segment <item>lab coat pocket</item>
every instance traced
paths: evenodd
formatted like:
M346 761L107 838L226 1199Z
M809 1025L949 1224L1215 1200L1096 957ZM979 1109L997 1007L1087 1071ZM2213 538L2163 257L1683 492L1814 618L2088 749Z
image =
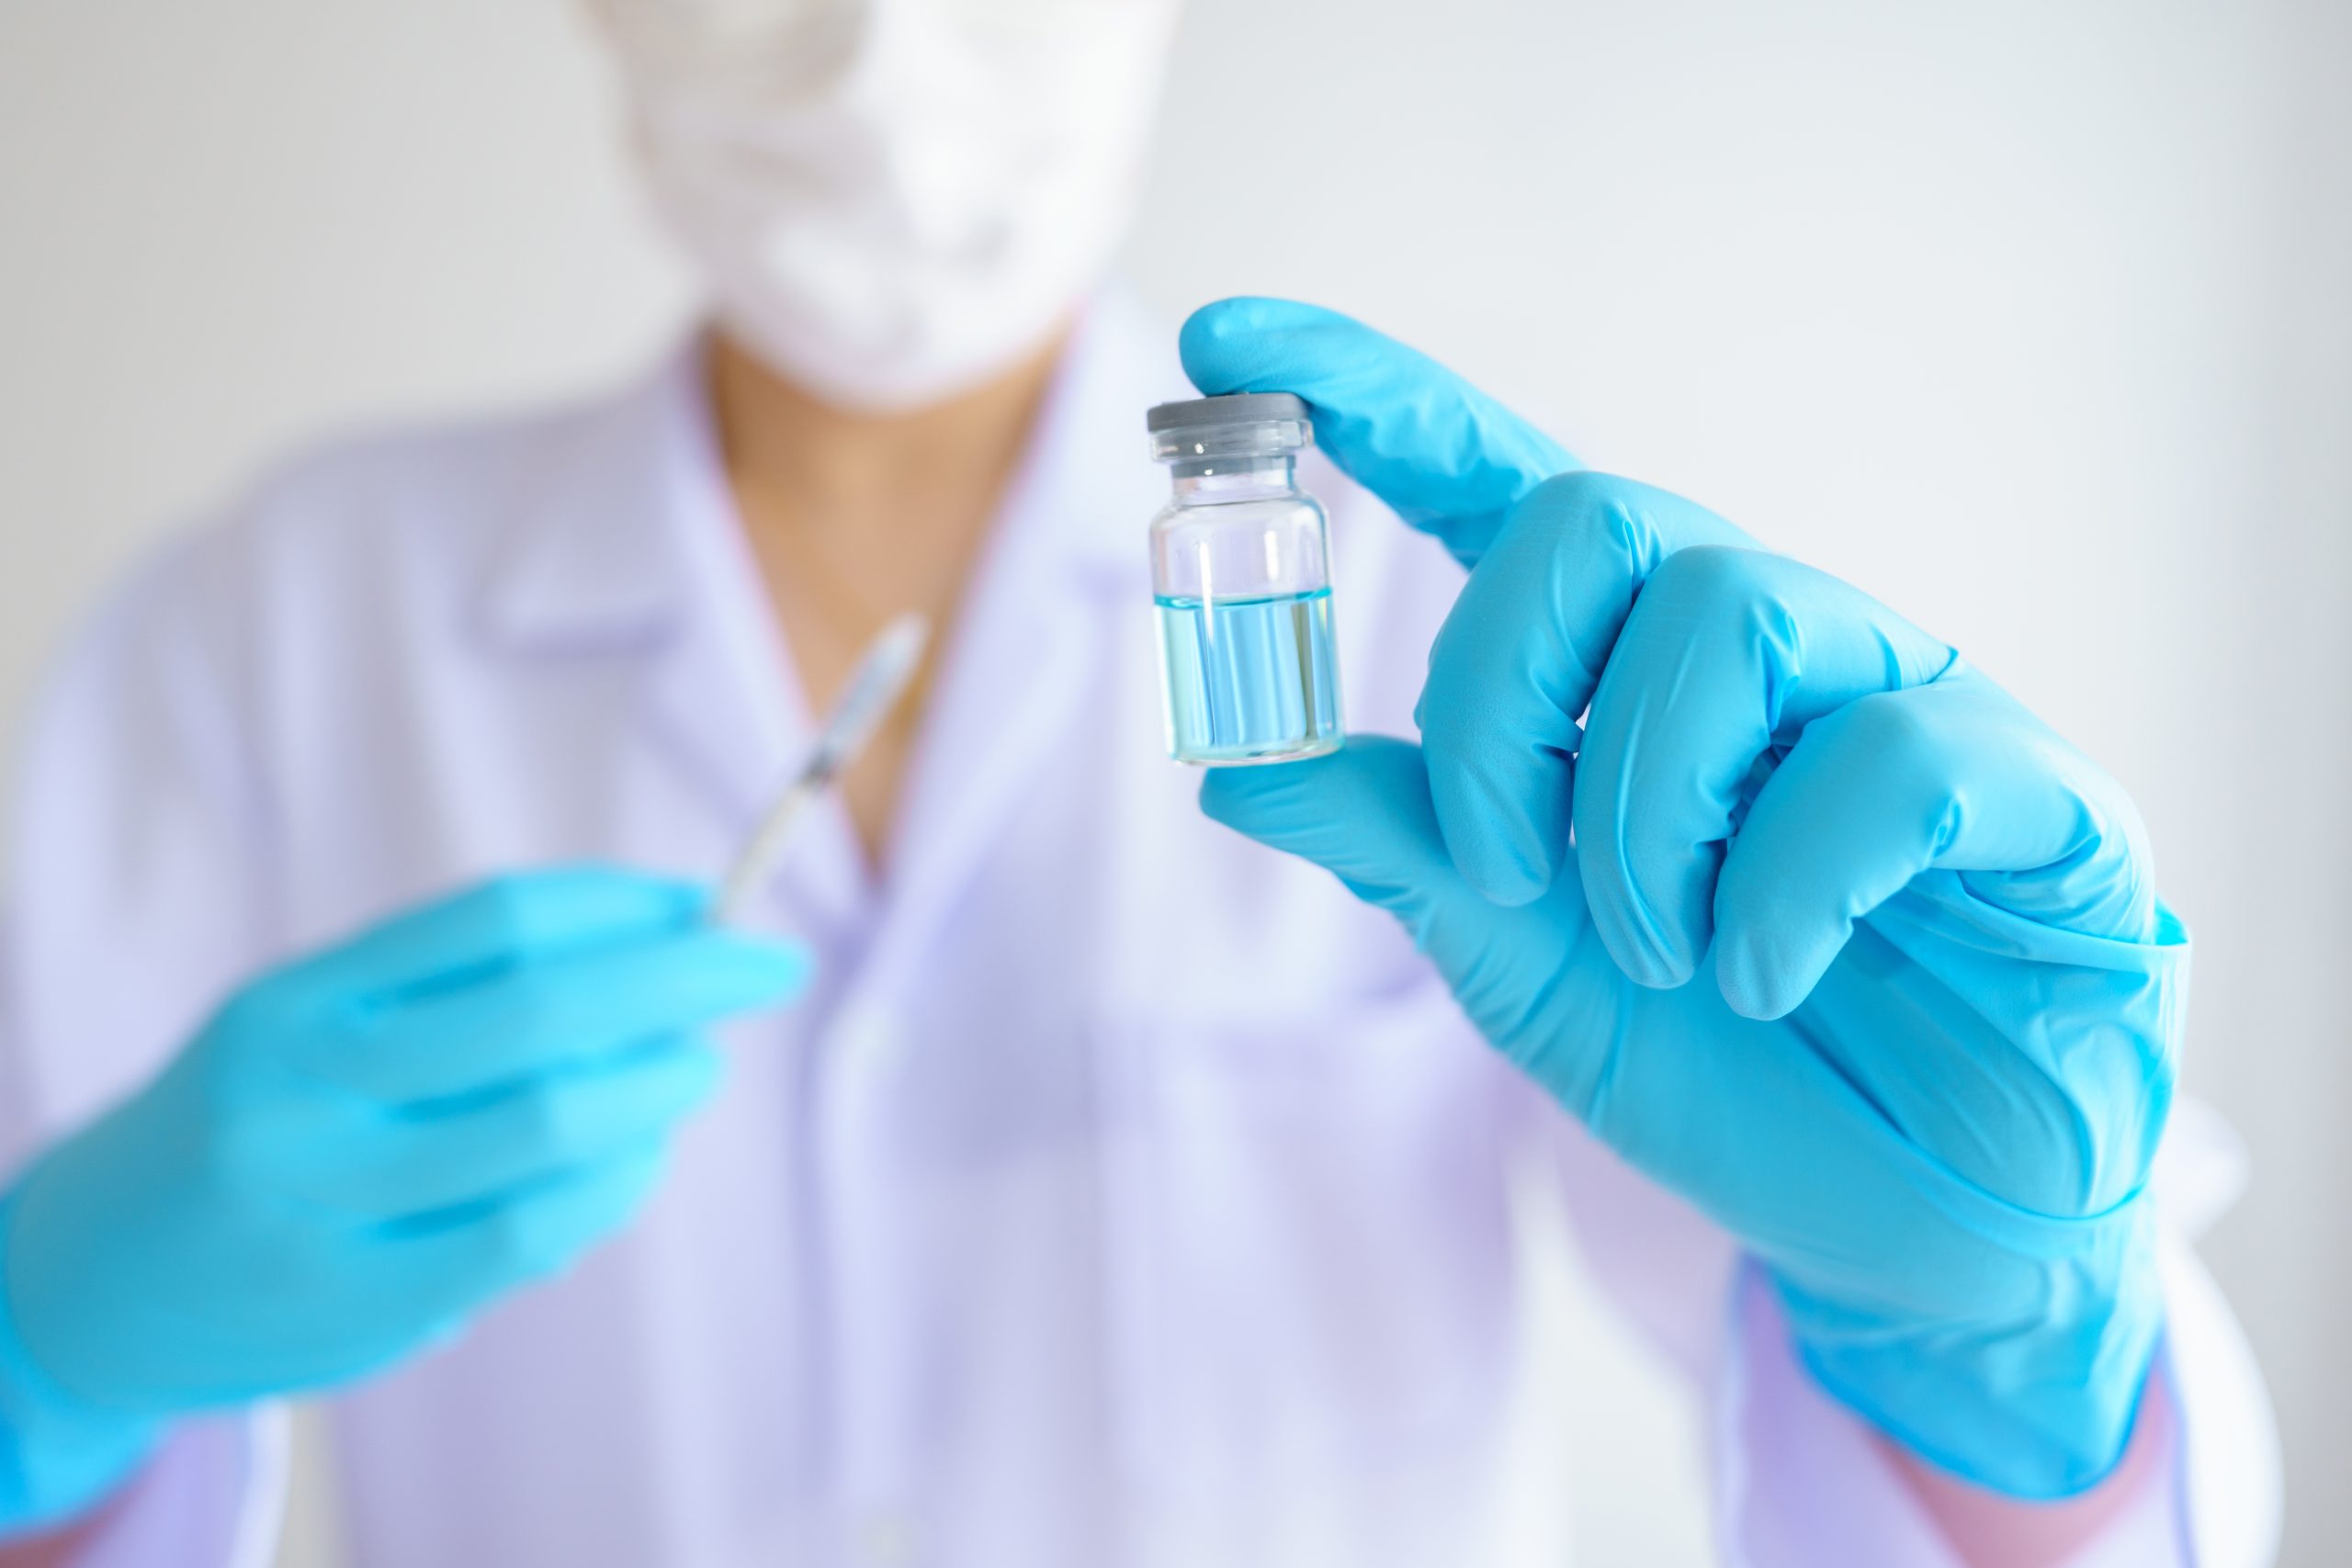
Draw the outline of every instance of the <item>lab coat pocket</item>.
M1432 983L1283 1021L1158 1014L1109 1026L1111 1080L1121 1103L1111 1194L1114 1318L1130 1389L1128 1454L1149 1486L1221 1509L1450 1448L1478 1430L1499 1380L1512 1302L1504 1140L1508 1099L1499 1062L1470 1032L1450 998Z

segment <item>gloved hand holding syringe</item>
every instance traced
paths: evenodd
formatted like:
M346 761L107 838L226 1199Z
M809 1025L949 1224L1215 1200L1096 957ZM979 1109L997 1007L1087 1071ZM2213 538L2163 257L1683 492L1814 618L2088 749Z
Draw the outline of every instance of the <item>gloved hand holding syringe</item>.
M610 867L573 866L511 874L389 918L335 946L293 959L243 986L152 1084L36 1161L0 1199L0 1386L14 1430L56 1456L37 1495L0 1498L0 1517L37 1523L101 1494L138 1464L173 1417L345 1382L402 1360L519 1286L560 1271L632 1217L655 1185L674 1128L715 1091L723 1070L709 1027L790 1001L805 988L810 964L797 944L726 927L769 878L802 810L851 763L910 685L928 637L922 617L892 621L862 658L815 745L715 894L690 881Z

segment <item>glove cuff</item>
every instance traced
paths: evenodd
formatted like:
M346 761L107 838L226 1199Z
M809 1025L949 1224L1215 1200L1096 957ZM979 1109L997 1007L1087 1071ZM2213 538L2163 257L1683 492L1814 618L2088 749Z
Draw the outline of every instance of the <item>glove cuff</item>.
M1803 1362L1826 1391L1918 1457L1970 1483L2020 1499L2054 1502L2090 1490L2109 1475L2128 1447L2164 1322L2147 1201L2142 1197L2099 1222L2103 1231L2087 1257L2045 1265L2041 1311L2030 1320L1906 1324L1827 1303L1775 1277Z
M9 1240L14 1206L13 1195L0 1196L0 1542L63 1525L109 1495L143 1462L161 1435L158 1422L94 1409L57 1386L33 1359L17 1332L9 1302Z

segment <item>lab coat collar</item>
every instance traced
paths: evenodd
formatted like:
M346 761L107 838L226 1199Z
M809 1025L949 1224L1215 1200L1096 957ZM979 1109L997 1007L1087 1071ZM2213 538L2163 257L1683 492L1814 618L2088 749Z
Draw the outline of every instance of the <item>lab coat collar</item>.
M708 511L723 480L708 419L700 335L665 357L657 369L600 403L554 417L527 469L517 477L507 526L480 594L480 621L492 641L515 648L559 651L652 644L673 635L695 589L694 561L681 525Z
M557 421L534 466L519 478L513 518L481 597L481 622L493 639L518 647L589 649L648 643L671 636L695 602L703 547L685 525L734 517L710 416L703 339L698 333L621 395ZM1042 507L1041 523L1072 566L1102 586L1130 590L1146 576L1144 525L1164 498L1165 479L1148 457L1141 415L1149 403L1189 395L1168 333L1122 289L1111 289L1094 302L1077 325L1006 502L1007 514Z

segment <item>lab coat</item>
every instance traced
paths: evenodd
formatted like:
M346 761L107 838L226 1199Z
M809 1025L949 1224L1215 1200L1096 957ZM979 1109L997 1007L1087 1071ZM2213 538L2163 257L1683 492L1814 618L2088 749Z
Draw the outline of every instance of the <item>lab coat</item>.
M497 1305L451 1345L334 1400L333 1447L353 1551L365 1568L826 1565L1558 1564L1577 1482L1560 1455L1574 1405L1530 1399L1524 1201L1531 1185L1565 1203L1600 1278L1709 1401L1722 1551L1735 1563L1943 1565L1951 1561L1876 1440L1797 1370L1769 1296L1720 1231L1613 1162L1476 1036L1402 931L1318 870L1246 842L1201 817L1194 773L1164 761L1143 525L1167 494L1140 434L1146 406L1186 392L1165 331L1113 299L1077 335L955 626L879 879L836 804L823 807L752 918L810 944L822 978L797 1010L730 1030L725 1094L684 1132L650 1211L567 1277ZM812 728L725 491L692 346L636 385L578 407L345 443L294 465L136 573L54 671L19 755L0 1022L0 1160L11 1166L147 1078L240 978L409 904L503 869L589 858L707 876L725 864ZM2164 1476L2084 1562L2252 1564L2272 1529L2268 1421L2244 1346L2193 1261L2173 1256ZM1351 728L1407 733L1430 638L1460 581L1447 559L1322 463L1304 478L1332 507L1344 696ZM230 1564L266 1548L279 1465L266 1413L182 1426L79 1554L85 1563Z

